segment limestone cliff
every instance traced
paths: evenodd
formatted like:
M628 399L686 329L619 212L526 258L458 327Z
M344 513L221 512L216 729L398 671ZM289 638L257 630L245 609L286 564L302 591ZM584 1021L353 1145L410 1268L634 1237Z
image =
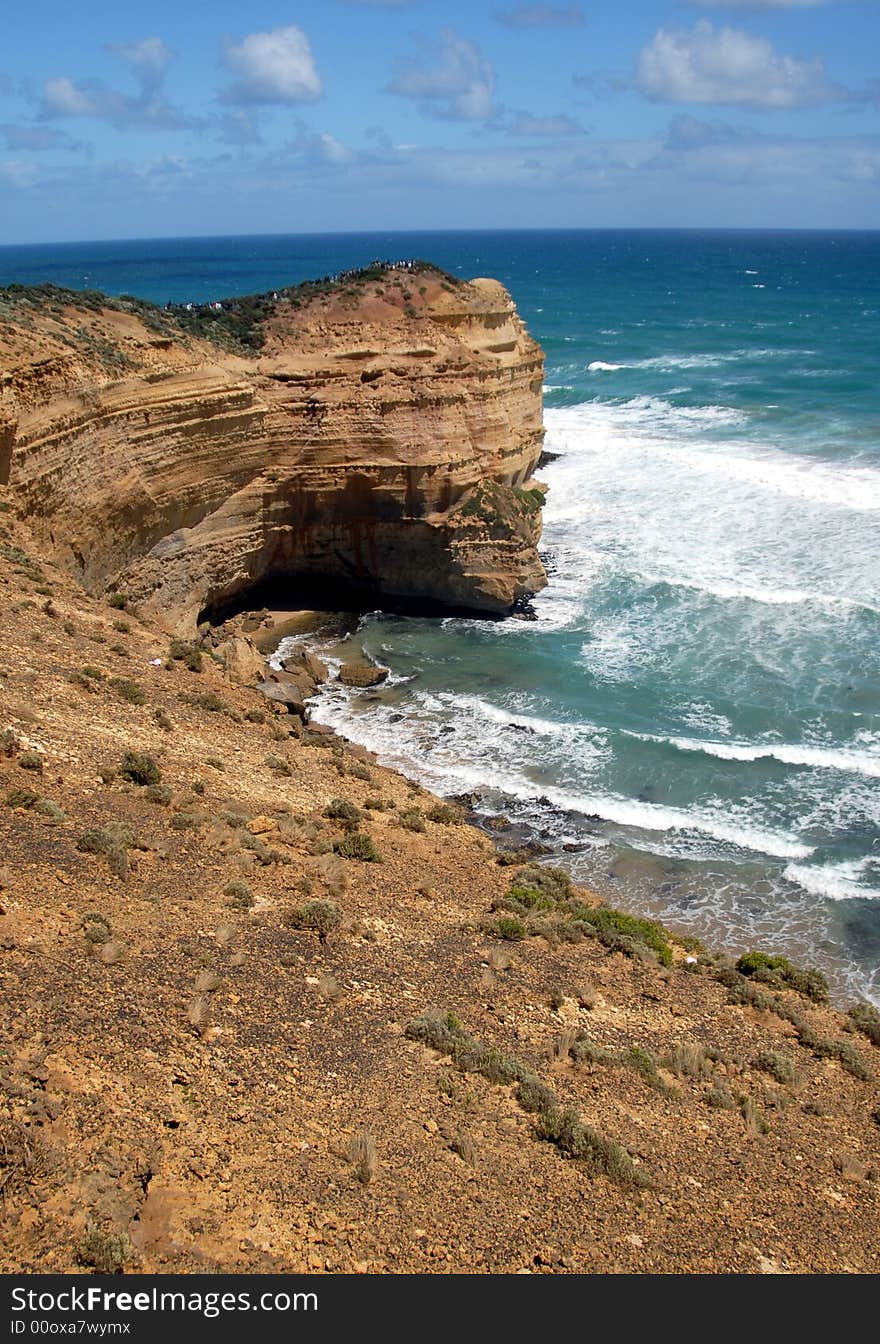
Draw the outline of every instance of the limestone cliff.
M331 584L365 600L413 601L501 615L546 582L537 553L542 492L530 479L541 452L543 359L502 286L491 279L457 282L431 266L358 272L332 284L282 292L261 307L257 351L204 338L174 316L140 303L53 290L0 293L0 479L48 553L96 593L114 587L170 626L190 625L204 615L219 615L271 580L307 600L318 584Z

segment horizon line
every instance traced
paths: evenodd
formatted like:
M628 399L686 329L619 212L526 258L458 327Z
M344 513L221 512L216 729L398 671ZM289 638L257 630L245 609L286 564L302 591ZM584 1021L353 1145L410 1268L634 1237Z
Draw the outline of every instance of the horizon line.
M281 232L129 235L107 238L81 238L34 241L0 242L0 249L65 247L125 243L196 242L227 239L236 240L297 238L397 236L453 236L465 234L596 233L702 233L725 234L879 234L880 228L845 226L794 226L646 225L553 225L509 227L485 226L454 228L395 228L320 230Z

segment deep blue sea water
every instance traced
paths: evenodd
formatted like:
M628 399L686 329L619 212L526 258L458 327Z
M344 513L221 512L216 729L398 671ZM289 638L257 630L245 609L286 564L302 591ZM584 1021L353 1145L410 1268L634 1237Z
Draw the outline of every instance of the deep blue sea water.
M880 233L555 231L178 240L0 248L0 283L53 281L164 300L202 300L271 288L384 257L425 256L461 275L493 274L506 284L547 356L545 403L548 449L561 455L540 473L548 488L543 544L551 577L532 622L423 619L371 612L355 638L394 673L380 692L329 691L315 713L442 793L478 791L485 809L527 821L581 878L621 905L652 912L718 946L771 948L827 970L839 995L880 1000L880 240Z

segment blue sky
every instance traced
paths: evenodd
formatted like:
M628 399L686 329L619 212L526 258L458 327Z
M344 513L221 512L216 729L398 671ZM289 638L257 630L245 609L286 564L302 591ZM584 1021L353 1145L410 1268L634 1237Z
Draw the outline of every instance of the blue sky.
M514 0L250 0L155 0L148 6L93 0L84 6L48 0L39 5L9 7L0 40L0 242L399 228L702 226L880 228L880 3L876 0L648 0L518 3Z

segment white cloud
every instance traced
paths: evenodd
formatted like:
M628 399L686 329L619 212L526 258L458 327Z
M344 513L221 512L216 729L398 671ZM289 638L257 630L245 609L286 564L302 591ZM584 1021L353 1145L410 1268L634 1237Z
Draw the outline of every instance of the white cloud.
M768 40L727 26L716 30L708 20L699 20L692 30L659 30L638 56L635 85L647 97L657 102L723 104L765 110L814 106L847 99L846 91L830 83L821 60L804 61L777 53Z
M99 108L96 100L66 76L47 80L44 85L43 94L42 115L46 117L86 117L99 115Z
M44 125L22 125L6 123L0 126L0 134L10 152L40 152L52 150L75 151L87 150L87 146L81 142L73 140L64 133Z
M190 129L200 124L167 101L162 90L165 74L174 53L159 37L151 37L134 44L109 44L106 49L126 63L140 91L135 95L120 92L97 80L74 81L68 75L49 79L43 85L39 115L44 121L59 118L92 118L106 121L118 129L130 128L170 130Z
M317 101L323 93L323 85L315 65L308 38L299 27L291 25L269 31L249 34L239 43L226 42L223 54L223 63L238 79L221 93L222 100L229 103L252 104L294 104Z
M389 91L415 100L424 114L442 119L484 121L493 116L494 70L475 44L448 29L443 31L439 44L419 39L423 50L421 59L401 63L397 74L388 87Z
M529 5L519 6L510 10L496 12L495 16L498 21L509 27L524 29L543 27L573 27L582 25L585 21L582 6L575 4L564 8L544 3Z
M753 11L805 7L818 7L829 2L834 4L835 0L688 0L689 4L707 8L744 9Z
M520 136L555 138L567 137L584 133L580 124L564 114L552 116L535 116L527 112L518 112L511 128L511 133Z

